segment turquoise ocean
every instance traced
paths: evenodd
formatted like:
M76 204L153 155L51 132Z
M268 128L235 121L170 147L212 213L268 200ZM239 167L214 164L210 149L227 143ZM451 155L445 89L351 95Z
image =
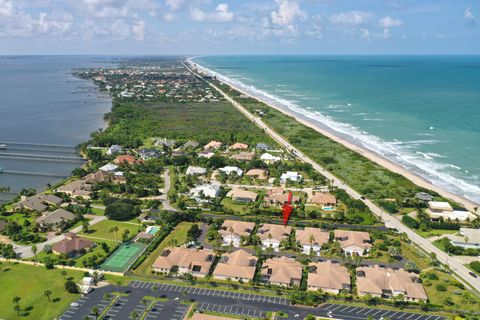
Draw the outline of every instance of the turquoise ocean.
M283 108L287 108L344 139L371 150L421 176L436 185L480 204L480 56L204 56L194 58L193 61L217 74L223 80L240 87L249 93Z

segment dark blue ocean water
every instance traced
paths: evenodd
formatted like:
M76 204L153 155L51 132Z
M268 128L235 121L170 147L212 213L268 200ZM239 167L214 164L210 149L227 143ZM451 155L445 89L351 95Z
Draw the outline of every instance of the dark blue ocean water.
M370 149L422 176L437 185L480 203L480 56L210 56L193 59L205 67L225 77L225 79L262 98L297 112L344 138Z
M0 142L17 142L74 145L87 139L92 131L104 127L103 114L109 111L111 104L111 99L106 96L99 95L93 83L75 78L70 74L73 68L100 66L108 65L105 58L92 57L38 56L17 57L0 56ZM36 172L43 172L59 174L69 174L76 165L59 162L13 160L0 157L0 166L9 171ZM49 178L37 176L6 174L0 174L0 186L10 186L13 192L25 187L43 188L46 184L55 182L58 178ZM8 150L8 152L37 154L46 152L23 150Z

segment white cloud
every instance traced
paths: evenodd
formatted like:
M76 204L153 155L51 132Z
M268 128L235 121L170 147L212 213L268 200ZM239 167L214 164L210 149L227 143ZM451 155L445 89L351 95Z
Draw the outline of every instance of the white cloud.
M330 23L337 27L351 28L356 27L362 25L366 23L371 19L372 15L370 12L358 11L352 11L348 12L343 12L332 15L329 19Z
M145 38L145 21L141 20L139 21L135 21L132 27L132 33L134 37L137 41L143 41Z
M191 18L196 21L203 22L203 21L218 22L231 22L234 18L234 12L229 11L229 7L227 3L222 3L217 5L215 11L211 12L205 12L197 8L193 8L190 13Z
M163 20L169 22L173 21L178 19L178 17L174 14L168 13L164 15L163 16Z
M11 17L14 13L14 7L12 1L8 0L0 0L0 16Z
M271 19L273 24L281 26L290 26L294 21L297 17L305 17L306 15L300 8L299 4L295 1L287 0L274 0L278 6L277 11L271 11Z
M474 20L475 18L475 17L472 12L472 11L470 6L466 8L464 12L464 19L467 20Z
M383 28L388 28L401 26L403 25L403 21L398 19L394 19L389 16L387 16L379 20L379 26Z
M178 10L179 9L183 6L184 2L184 0L165 0L165 4L170 7L171 10L174 11Z

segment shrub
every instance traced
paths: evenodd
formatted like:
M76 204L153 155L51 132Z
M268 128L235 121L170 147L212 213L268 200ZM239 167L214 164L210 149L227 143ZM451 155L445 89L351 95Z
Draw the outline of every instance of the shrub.
M419 223L413 218L407 215L404 215L402 218L402 222L409 227L414 229L418 229L419 227Z

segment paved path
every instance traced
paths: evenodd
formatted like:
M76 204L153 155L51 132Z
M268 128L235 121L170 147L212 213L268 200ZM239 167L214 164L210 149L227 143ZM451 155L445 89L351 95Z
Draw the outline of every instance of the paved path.
M332 182L333 186L343 189L353 198L363 201L375 215L382 219L387 227L395 229L402 233L405 233L411 241L428 253L434 253L439 261L445 264L469 285L480 293L480 278L475 278L470 275L470 270L461 263L458 259L450 256L436 247L426 239L420 236L383 210L368 199L362 198L362 195L360 194L310 158L291 144L284 138L264 123L262 119L253 115L239 103L226 94L218 87L210 82L205 80L215 89L228 101L234 105L239 111L263 130L285 148L290 151L301 160L312 165L312 167ZM185 63L184 65L188 70L202 79L204 78L192 71Z
M170 190L171 186L171 182L169 169L167 168L164 173L164 190L161 198L162 202L163 209L170 211L178 211L177 209L172 206L168 198L168 194Z
M34 254L32 250L32 245L24 245L14 244L13 247L16 253L17 253L17 257L22 259L26 259L34 257ZM41 252L46 245L51 245L64 239L65 238L64 234L61 234L41 243L35 244L37 248L37 252ZM91 226L96 224L107 219L105 216L89 215L84 215L85 218L90 219L89 224ZM82 230L82 226L77 227L72 229L68 232L78 233Z

